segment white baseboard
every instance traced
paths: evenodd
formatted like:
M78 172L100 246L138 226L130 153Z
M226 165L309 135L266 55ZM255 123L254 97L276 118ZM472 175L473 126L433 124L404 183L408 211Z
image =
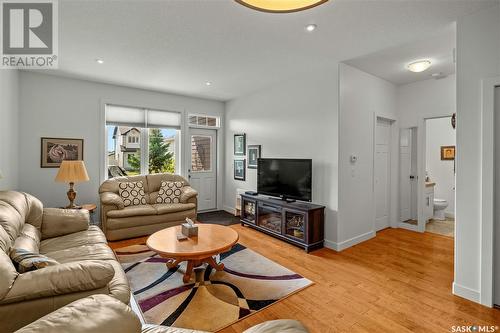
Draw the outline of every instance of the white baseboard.
M332 249L339 252L350 247L370 239L375 237L376 236L376 232L375 231L371 231L364 234L356 236L352 238L342 242L337 243L332 241L326 240L324 242L325 247Z
M223 208L223 210L233 215L234 215L236 211L235 208L228 206L224 205Z
M452 291L454 295L462 297L480 304L480 292L458 284L454 282L453 283Z

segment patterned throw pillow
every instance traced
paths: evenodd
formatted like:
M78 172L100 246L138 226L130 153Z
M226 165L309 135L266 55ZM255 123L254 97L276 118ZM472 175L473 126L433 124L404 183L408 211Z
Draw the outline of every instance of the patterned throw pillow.
M23 249L12 249L10 255L14 265L17 271L22 274L23 273L38 269L44 268L49 266L53 266L59 264L57 261L46 256L38 253L34 253Z
M147 204L145 197L144 186L143 181L136 182L123 182L119 183L119 194L123 201L125 207L130 206L143 205Z
M180 203L180 197L182 192L181 189L185 183L182 182L176 182L162 181L160 189L157 196L156 203Z

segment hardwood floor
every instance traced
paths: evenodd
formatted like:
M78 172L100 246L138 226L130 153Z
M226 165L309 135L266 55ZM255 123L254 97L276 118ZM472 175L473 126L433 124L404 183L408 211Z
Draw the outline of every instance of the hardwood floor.
M238 333L263 321L284 318L299 319L312 332L452 332L452 326L465 325L477 325L500 326L500 310L488 308L453 295L451 289L453 278L453 239L430 233L418 233L402 229L387 229L379 232L375 238L338 253L328 249L321 249L308 254L300 249L246 227L234 225L240 236L239 242L249 248L312 280L315 284L219 332L226 333ZM111 243L114 248L146 241L145 238Z

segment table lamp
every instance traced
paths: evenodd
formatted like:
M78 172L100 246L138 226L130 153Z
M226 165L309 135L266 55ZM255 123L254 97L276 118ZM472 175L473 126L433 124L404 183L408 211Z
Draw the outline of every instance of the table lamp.
M64 208L71 209L76 209L81 208L74 204L76 197L77 193L74 189L74 183L89 181L89 178L83 161L68 161L64 160L61 164L57 175L54 181L58 182L69 183L70 188L67 193L70 204Z

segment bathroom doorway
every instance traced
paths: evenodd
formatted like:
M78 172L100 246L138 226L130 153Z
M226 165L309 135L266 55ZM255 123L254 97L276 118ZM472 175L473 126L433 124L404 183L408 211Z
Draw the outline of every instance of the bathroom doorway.
M399 201L400 213L399 226L406 229L418 231L418 169L417 171L418 165L417 160L418 156L417 152L418 142L417 127L400 128L399 150L400 174L399 173L400 195L400 203Z
M425 222L425 231L449 237L454 237L455 223L455 166L456 144L456 134L453 124L452 116L441 117L425 119L425 149L423 155L425 159L425 174L423 196L422 218Z

